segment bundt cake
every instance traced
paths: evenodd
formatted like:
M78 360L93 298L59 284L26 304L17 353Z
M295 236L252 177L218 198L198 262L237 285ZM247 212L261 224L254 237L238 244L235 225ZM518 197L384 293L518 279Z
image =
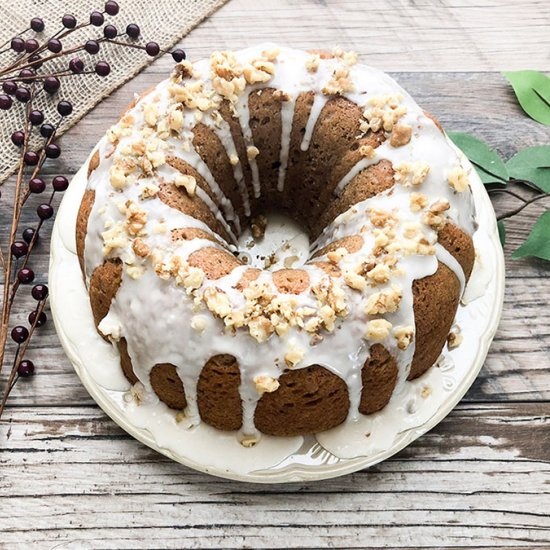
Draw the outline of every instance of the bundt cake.
M359 64L353 51L303 51L264 45L236 52L214 52L207 61L178 63L169 78L137 99L100 142L89 160L87 185L77 219L77 251L90 298L94 320L101 336L119 349L121 369L132 384L139 384L145 398L158 399L196 423L202 421L220 430L239 430L243 441L254 442L259 432L280 436L313 434L382 410L409 380L419 377L435 363L445 344L474 261L474 209L467 172L439 124L385 73ZM275 269L252 267L239 256L239 236L252 225L259 240L263 229L262 214L277 211L297 221L310 238L311 252L304 264Z

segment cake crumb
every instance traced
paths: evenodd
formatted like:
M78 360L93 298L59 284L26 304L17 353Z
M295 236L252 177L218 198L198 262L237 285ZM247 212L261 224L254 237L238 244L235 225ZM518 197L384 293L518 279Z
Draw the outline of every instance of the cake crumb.
M259 215L251 219L251 232L254 239L257 240L261 239L264 237L267 226L267 218L263 215Z
M181 174L176 174L174 181L174 185L178 188L183 187L189 196L192 197L196 194L196 187L197 185L196 180L193 176Z
M247 156L249 160L252 160L256 158L259 154L260 153L258 148L254 146L248 146L247 149Z
M447 337L447 341L449 349L453 349L457 347L461 344L463 340L463 336L457 331L451 331Z
M405 145L409 143L411 139L412 135L412 127L408 125L402 124L398 124L393 127L392 134L390 138L390 145L393 147L400 147Z
M248 435L250 436L244 436L240 439L240 443L243 447L247 448L251 448L255 446L258 442L259 440L256 436L252 435Z

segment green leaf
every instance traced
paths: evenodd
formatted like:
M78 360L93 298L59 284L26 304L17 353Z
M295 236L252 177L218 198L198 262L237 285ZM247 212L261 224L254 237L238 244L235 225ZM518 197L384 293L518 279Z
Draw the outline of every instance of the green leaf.
M513 178L527 180L534 183L546 192L550 192L550 145L530 147L520 151L505 163L509 174Z
M510 82L521 106L528 116L540 123L550 126L550 78L540 72L529 70L524 71L504 72L503 74Z
M501 219L497 223L497 225L499 237L502 247L504 247L506 239L506 231L504 223Z
M547 260L550 260L550 209L542 214L535 224L526 241L513 253L512 258L516 259L529 256L533 256Z
M474 165L481 179L484 184L500 181L507 182L509 178L507 169L504 163L496 151L492 150L485 142L469 134L460 132L450 132L448 135L458 148L461 149L468 158Z

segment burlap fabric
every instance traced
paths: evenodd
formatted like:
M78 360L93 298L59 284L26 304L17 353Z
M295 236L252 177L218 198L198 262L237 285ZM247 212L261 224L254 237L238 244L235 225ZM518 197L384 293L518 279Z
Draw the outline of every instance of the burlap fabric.
M141 27L141 38L136 42L143 44L154 39L163 49L170 48L195 26L227 0L117 0L120 6L120 13L114 17L105 16L106 22L114 24L120 32L132 21ZM108 61L112 70L107 77L101 78L94 74L86 75L72 75L61 79L61 87L56 96L58 100L69 99L74 107L73 114L60 125L60 134L73 125L103 98L132 77L152 61L143 51L106 44L102 44L100 53L92 56L83 51L77 54L85 63L87 69L91 69L98 60ZM2 1L2 23L0 27L0 45L9 40L14 36L29 27L31 17L41 17L46 23L45 31L36 36L40 43L62 28L61 19L66 12L76 16L78 22L88 22L90 12L94 10L103 11L104 0L17 0L13 2ZM0 158L0 185L15 170L19 157L18 151L12 144L10 138L13 131L23 127L24 108L22 104L15 103L9 111L0 111L0 143L2 151ZM102 36L102 28L88 27L77 32L63 40L64 49L84 43L87 38L96 38ZM36 97L36 107L44 110L48 122L56 123L59 118L55 111L56 101L49 100L46 94L42 93ZM42 74L53 65L65 70L72 55L44 64ZM16 58L13 52L0 53L0 68L5 67ZM29 31L21 35L25 38L35 36L33 32Z

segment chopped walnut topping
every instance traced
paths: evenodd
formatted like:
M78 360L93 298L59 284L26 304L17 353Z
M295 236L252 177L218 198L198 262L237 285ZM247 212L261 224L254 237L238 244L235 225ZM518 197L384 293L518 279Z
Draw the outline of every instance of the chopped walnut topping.
M447 220L442 216L430 211L427 212L422 215L422 222L430 227L435 230L438 230L444 226Z
M430 170L430 166L426 162L417 161L419 162L411 163L405 162L394 166L394 175L395 181L407 187L420 185L426 178Z
M256 317L248 322L248 326L250 334L253 337L259 342L265 342L271 335L274 331L273 325L270 320L264 317Z
M208 309L217 316L224 317L230 314L232 310L228 296L222 291L214 287L208 287L203 294L204 301Z
M313 54L307 58L306 63L306 68L308 72L313 73L317 72L319 66L320 60L320 55L316 53Z
M391 132L394 126L402 116L406 114L407 110L405 106L400 105L402 98L401 93L394 96L389 95L383 96L377 96L370 98L368 102L370 106L363 112L363 116L368 123L368 128L374 132L376 132L382 129L387 132Z
M184 286L188 289L191 290L200 288L205 278L205 273L200 268L190 267L187 273L181 278Z
M207 318L203 315L194 315L191 320L191 325L192 329L198 332L202 332L206 329L207 325Z
M183 126L184 119L182 110L177 108L171 110L168 116L168 124L170 129L176 131L180 131Z
M392 134L390 140L390 145L393 147L398 147L403 146L409 143L411 139L412 135L412 127L408 125L402 124L398 124L393 127Z
M459 166L449 171L448 176L448 183L455 191L459 192L463 192L467 190L469 185L468 174L463 168Z
M132 244L132 248L135 254L140 257L145 258L150 255L151 251L148 245L141 239L137 237Z
M250 65L245 66L243 73L244 77L249 84L264 83L269 81L274 73L274 64L270 61L262 59L258 59L253 61Z
M363 157L369 159L371 159L375 157L376 153L375 149L372 146L368 145L361 145L359 148L359 154Z
M247 156L249 160L252 160L256 158L259 154L260 153L258 148L254 146L248 146L247 149Z
M139 197L142 200L144 200L155 197L159 193L160 189L157 185L150 183L148 183L143 187Z
M452 349L457 347L461 344L463 340L463 336L457 331L451 331L447 337L447 341L449 349Z
M240 163L239 158L236 154L232 154L231 156L230 154L229 160L231 164L231 165L235 166Z
M410 194L410 209L414 212L418 212L427 206L428 200L426 196L420 193L414 192Z
M432 212L438 214L442 213L450 209L450 204L448 200L446 199L441 199L431 204L429 208L430 212Z
M388 226L394 225L397 221L396 215L392 212L376 208L370 208L368 211L369 218L372 225L382 228Z
M414 335L414 326L398 326L394 328L393 333L394 336L397 341L397 345L400 350L406 350L410 344Z
M397 311L400 305L402 295L402 291L400 287L394 284L391 289L372 294L367 301L364 309L366 314L371 315L383 314Z
M330 251L327 253L327 257L330 262L335 264L339 263L342 259L348 255L348 253L347 249L343 247L340 247L335 250Z
M240 443L243 447L247 448L251 448L255 446L258 442L259 441L257 437L253 435L248 435L250 436L244 436L241 440L240 438Z
M134 280L136 280L142 277L145 272L145 267L140 265L127 265L126 268L126 272L129 277Z
M322 322L327 331L332 332L335 327L336 313L329 305L325 305L320 308L319 313Z
M295 367L303 358L305 354L304 350L298 346L294 343L291 343L287 352L284 357L286 365L290 368Z
M408 222L403 225L403 235L408 239L412 239L419 236L421 232L421 227L418 223L414 222Z
M192 197L195 195L197 185L196 180L193 176L181 174L176 174L174 181L174 185L179 188L183 187L189 196Z
M145 388L143 384L139 381L130 388L130 390L124 395L124 399L126 402L130 402L134 401L138 406L141 405L145 395Z
M254 239L261 239L264 237L267 225L267 218L263 215L258 215L251 220L251 232Z
M126 209L126 229L129 235L136 236L142 235L147 221L147 212L134 202L130 200L125 203Z
M112 250L125 248L127 246L128 242L126 231L123 222L118 222L115 224L106 224L106 231L102 232L102 236L104 244L103 249L103 255L105 256L109 255Z
M126 187L127 183L128 183L126 175L123 170L119 167L117 165L113 164L110 169L109 173L111 186L116 189L120 190Z
M280 384L278 380L270 376L264 375L257 375L254 379L256 390L261 396L265 393L272 393L278 389Z
M357 63L358 57L356 52L351 50L346 51L339 47L335 47L337 48L333 48L332 53L334 57L341 59L349 66L352 66Z
M275 47L268 50L263 50L262 53L262 57L271 62L275 61L280 54L280 48L276 47Z
M349 287L359 291L363 291L366 287L367 283L366 279L357 273L353 271L346 271L343 276L345 282Z
M430 386L423 386L421 390L420 394L423 399L425 399L431 395L432 394L432 390Z
M352 81L349 77L349 68L344 66L337 68L334 72L331 79L329 81L322 89L322 93L326 95L330 95L343 94L354 91L355 87Z
M391 272L389 266L383 263L378 263L371 269L367 271L366 275L369 280L376 284L383 284L388 282L390 278Z
M194 71L193 64L188 60L184 60L177 64L174 69L172 76L173 79L178 79L180 80L184 78L189 78L195 76Z
M157 123L158 119L158 108L156 103L147 103L143 109L144 115L144 119L147 125L151 127L155 127Z
M392 327L391 323L384 319L376 319L368 322L365 336L368 340L379 341L383 340L388 337L389 334Z

